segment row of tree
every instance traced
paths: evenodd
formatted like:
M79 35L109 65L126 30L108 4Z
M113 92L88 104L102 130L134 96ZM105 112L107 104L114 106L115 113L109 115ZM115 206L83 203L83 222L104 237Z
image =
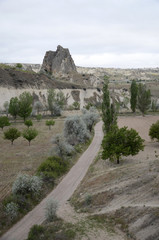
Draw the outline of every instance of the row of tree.
M103 150L102 154L102 158L104 159L108 159L108 158L113 161L116 160L118 165L120 161L120 157L123 156L136 155L139 151L144 149L143 141L144 143L144 141L134 129L127 129L127 127L119 128L118 129L117 122L117 115L115 109L115 105L113 101L111 104L110 99L108 87L108 80L107 78L104 84L103 91L102 113L102 117L104 125L104 137L102 143Z
M151 103L151 93L149 89L146 89L146 85L141 83L137 84L135 80L133 80L131 84L130 93L131 91L131 97L130 101L132 112L134 112L135 113L137 106L138 108L144 116L144 115L149 108Z

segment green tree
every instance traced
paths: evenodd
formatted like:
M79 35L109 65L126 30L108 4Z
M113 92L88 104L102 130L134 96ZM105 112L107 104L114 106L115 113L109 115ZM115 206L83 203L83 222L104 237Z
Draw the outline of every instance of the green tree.
M136 155L139 151L144 149L144 145L143 144L144 140L140 137L136 131L137 130L132 129L128 130L127 127L125 127L118 129L117 127L113 130L109 132L105 135L102 143L103 149L102 158L104 159L117 160L117 164L119 164L120 158L122 156Z
M131 91L131 96L130 101L132 112L135 113L137 104L137 100L138 88L137 84L135 80L133 80L131 84L130 93Z
M142 114L144 116L146 112L150 106L151 102L151 93L149 89L147 91L146 86L146 85L140 83L138 86L138 107Z
M156 123L152 124L149 130L149 136L150 136L152 140L157 139L159 142L159 119Z
M14 97L10 99L9 108L8 112L9 110L9 112L13 117L16 122L16 119L19 112L19 101L17 97Z
M21 63L17 63L16 65L16 69L17 68L21 69L23 67Z
M5 126L9 126L10 124L8 117L4 116L1 116L0 119L0 128L2 128L2 131Z
M49 111L51 112L51 116L55 115L54 114L54 108L55 98L56 94L54 89L49 89L48 92L47 100L48 104Z
M33 126L33 124L32 120L25 120L24 124L29 128L31 126Z
M7 118L8 116L9 102L7 101L5 101L3 105L3 106L5 110Z
M30 115L32 111L32 99L33 101L32 95L28 92L23 92L19 97L19 111L18 115L24 119L24 123L25 121L25 119L30 116Z
M21 133L18 129L14 128L10 128L4 132L4 139L10 140L12 145L13 145L14 140L15 140L21 136Z
M55 123L55 121L53 120L46 120L46 123L45 123L49 128L50 131L51 129L51 125L52 127Z
M38 131L34 128L27 128L29 129L25 129L22 134L23 135L23 139L24 137L27 141L28 139L29 145L30 147L30 142L34 139L36 139L34 138L38 135Z
M102 117L104 124L104 129L107 133L108 132L112 129L113 126L117 125L117 117L114 105L113 102L111 105L110 100L110 99L108 87L108 78L107 78L104 84L103 89L103 94L102 111Z

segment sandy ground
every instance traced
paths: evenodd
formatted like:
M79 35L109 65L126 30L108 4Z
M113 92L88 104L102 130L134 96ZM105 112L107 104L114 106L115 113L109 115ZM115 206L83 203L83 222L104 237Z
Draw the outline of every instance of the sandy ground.
M75 194L76 200L82 203L87 193L92 196L92 203L89 208L85 208L84 204L82 211L88 211L90 215L98 214L113 217L117 221L124 221L125 225L127 225L127 231L126 235L128 239L145 240L155 240L159 239L159 233L158 229L159 221L159 193L158 189L159 181L159 143L151 141L148 135L149 129L152 123L154 123L159 120L159 116L146 116L144 117L138 116L132 117L119 117L118 122L120 127L126 126L137 130L142 138L145 139L145 149L135 156L123 157L119 165L109 162L109 160L100 160L94 163L90 168L86 176L77 190ZM113 239L120 239L118 234L118 237ZM107 240L112 239L107 237ZM121 227L120 229L125 230ZM103 239L99 237L98 239Z

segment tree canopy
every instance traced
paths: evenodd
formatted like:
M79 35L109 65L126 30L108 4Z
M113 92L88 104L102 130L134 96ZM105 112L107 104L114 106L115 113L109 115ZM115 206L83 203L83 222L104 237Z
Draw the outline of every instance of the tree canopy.
M103 159L107 159L110 158L110 160L117 160L118 165L119 163L120 157L123 156L136 155L139 151L144 149L143 141L144 143L144 141L134 129L130 129L130 130L125 127L118 129L116 126L113 130L109 132L105 135L102 143L103 149L102 157Z
M146 86L146 85L140 83L138 86L138 107L141 112L143 115L143 117L150 106L151 102L151 93L149 89L147 91Z

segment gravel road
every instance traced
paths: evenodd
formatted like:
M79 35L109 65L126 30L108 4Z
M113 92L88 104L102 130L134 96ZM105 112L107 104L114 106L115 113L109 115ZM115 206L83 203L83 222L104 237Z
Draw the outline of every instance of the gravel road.
M45 199L23 218L17 223L6 233L0 238L0 240L22 240L26 239L29 231L31 227L35 224L41 224L45 219L45 211L46 203L49 199L53 199L57 201L59 205L59 208L69 199L85 175L89 167L93 160L96 156L100 148L101 143L103 136L102 127L102 123L101 121L95 125L95 134L92 142L88 148L79 159L78 161L71 169L68 173L58 185Z

